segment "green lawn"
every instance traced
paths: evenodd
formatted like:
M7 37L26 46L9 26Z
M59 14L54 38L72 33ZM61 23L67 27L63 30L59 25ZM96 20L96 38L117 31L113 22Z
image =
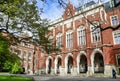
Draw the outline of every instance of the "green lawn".
M0 81L35 81L33 79L24 77L18 76L1 76L0 74Z

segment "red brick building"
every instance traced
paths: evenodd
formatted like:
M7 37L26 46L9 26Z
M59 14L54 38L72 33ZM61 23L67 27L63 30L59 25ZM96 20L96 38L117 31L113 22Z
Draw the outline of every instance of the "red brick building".
M23 66L25 67L26 73L36 73L40 74L44 73L49 74L68 75L72 75L77 76L77 75L94 76L96 75L111 76L112 70L112 68L116 70L119 75L120 71L120 22L120 7L113 7L113 5L109 2L105 3L101 3L100 0L98 1L100 2L96 3L92 1L88 3L87 3L83 6L78 7L80 8L76 8L69 2L61 18L50 23L51 28L50 26L49 30L51 31L48 35L50 39L53 39L53 42L56 41L56 46L60 48L61 52L46 54L43 48L39 47L35 48L37 49L35 51L34 46L25 47L27 46L26 44L23 48L21 44L18 49L22 50L21 56L19 57L24 58L24 54L26 59L25 63L23 60ZM25 54L24 50L28 52ZM31 54L31 55L28 54L32 53ZM31 57L31 59L28 58Z
M116 69L119 74L120 72L120 23L120 7L113 7L111 3L109 2L105 3L101 3L100 1L96 3L92 1L88 3L87 3L83 6L76 8L69 2L61 18L50 23L51 27L50 28L49 38L53 39L53 41L56 41L56 46L58 46L61 50L61 52L54 53L50 54L45 54L43 50L40 54L39 66L39 70L38 70L40 73L44 71L45 73L50 74L69 75L78 75L93 76L97 74L100 75L98 74L105 76L111 76L112 69Z
M21 42L16 45L11 45L10 50L12 53L16 54L20 57L21 61L21 65L24 70L24 73L29 74L34 74L38 72L36 72L39 67L38 61L39 63L39 61L37 57L39 57L39 54L38 56L40 49L39 51L39 46L35 46L32 42L33 41L29 42L31 41L22 37L21 40L22 38Z

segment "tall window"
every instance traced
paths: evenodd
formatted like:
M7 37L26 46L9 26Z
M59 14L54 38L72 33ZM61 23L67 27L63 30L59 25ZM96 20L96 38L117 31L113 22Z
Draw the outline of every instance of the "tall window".
M25 63L26 60L26 51L24 51L23 54L23 59Z
M31 53L29 51L28 56L28 58L31 58Z
M67 33L66 36L66 47L68 48L72 48L73 44L73 38L72 31L71 33Z
M78 30L78 45L82 45L86 43L86 39L85 32L85 28L84 27L80 27Z
M30 63L28 63L28 71L30 68Z
M114 38L114 44L120 44L120 31L115 31L117 32L113 32Z
M118 20L118 16L116 15L112 16L111 17L111 25L114 26L118 25L119 24Z
M56 38L56 45L59 49L62 45L62 35L58 35Z
M31 62L32 56L30 51L28 54L28 62Z
M21 56L21 50L18 50L17 52L18 56Z
M91 36L92 34L91 38L92 36L92 42L94 43L102 41L101 40L100 28L99 27L97 28L96 29L97 25L98 24L94 24L94 27L92 24L91 31Z
M12 47L11 46L10 51L13 53L15 49Z

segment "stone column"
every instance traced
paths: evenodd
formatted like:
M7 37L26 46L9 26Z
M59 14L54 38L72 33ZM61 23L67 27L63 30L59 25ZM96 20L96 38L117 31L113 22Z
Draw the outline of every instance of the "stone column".
M115 65L105 65L104 69L104 73L105 77L112 77L112 69L115 69L116 71Z
M77 67L72 67L71 72L71 73L73 76L77 76L78 72L77 71Z
M60 67L60 76L62 76L66 75L65 68L64 67Z

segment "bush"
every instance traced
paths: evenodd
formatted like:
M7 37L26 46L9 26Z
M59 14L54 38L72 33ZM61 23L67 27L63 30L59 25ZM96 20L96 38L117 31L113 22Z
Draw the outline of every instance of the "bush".
M15 74L24 72L22 71L24 70L20 67L20 63L19 62L15 62L15 63L12 67L12 69L10 73Z

